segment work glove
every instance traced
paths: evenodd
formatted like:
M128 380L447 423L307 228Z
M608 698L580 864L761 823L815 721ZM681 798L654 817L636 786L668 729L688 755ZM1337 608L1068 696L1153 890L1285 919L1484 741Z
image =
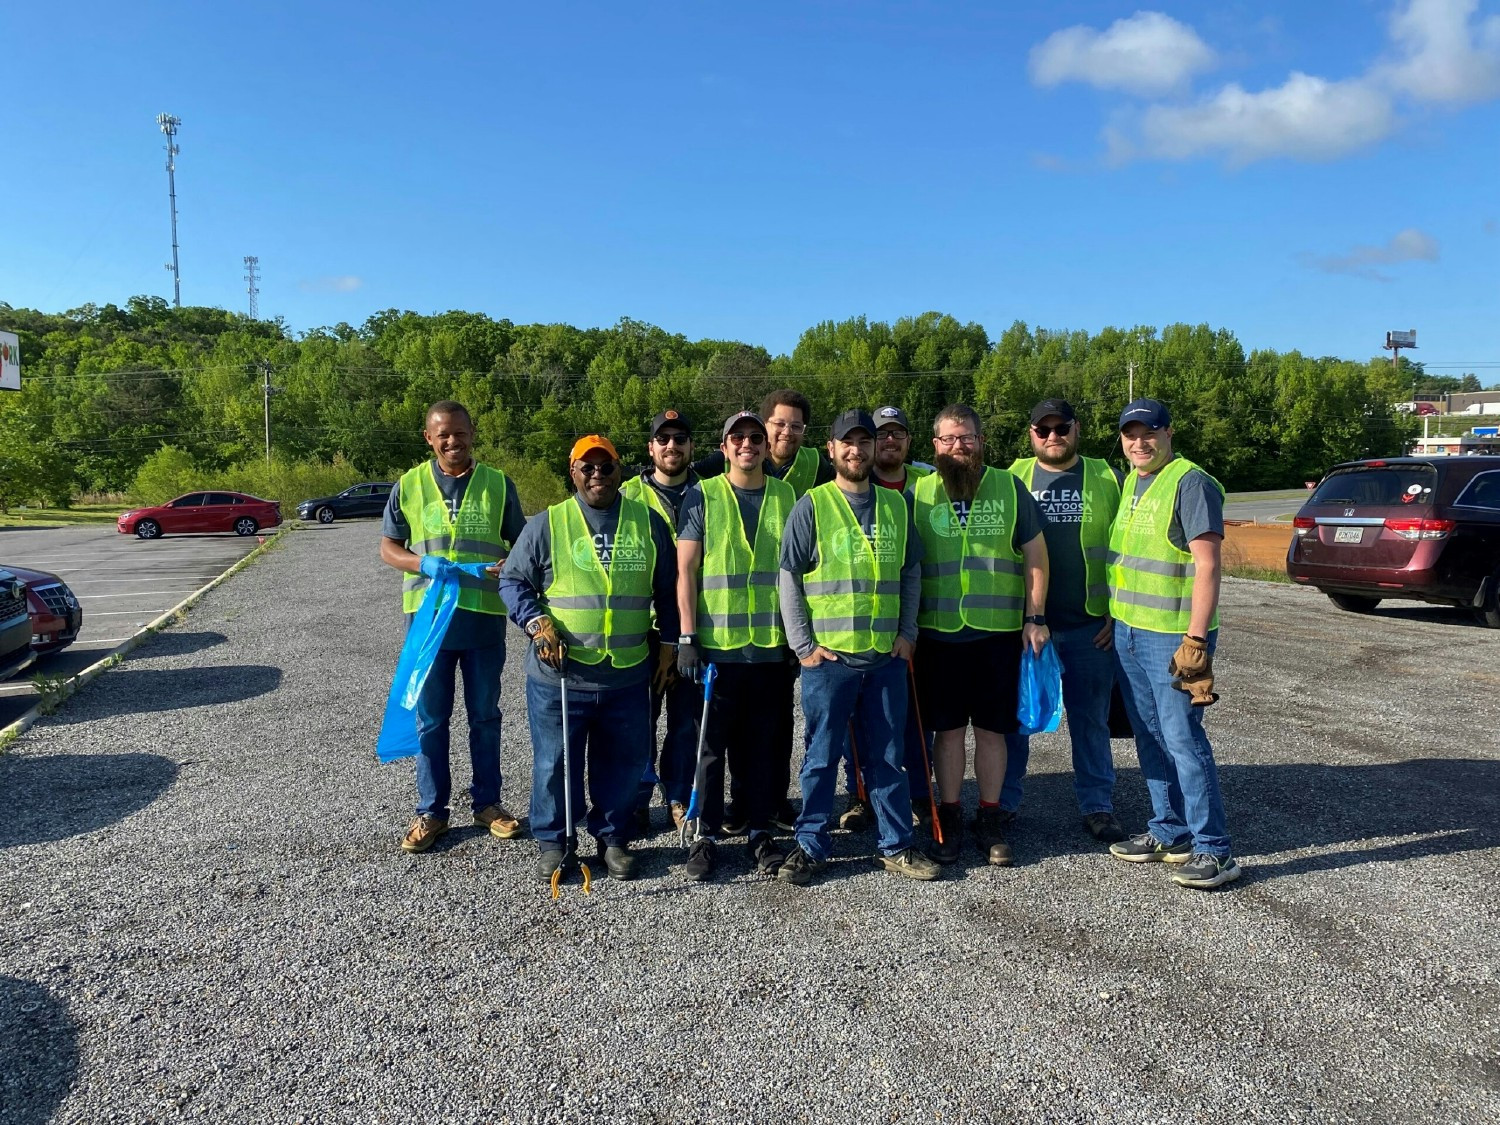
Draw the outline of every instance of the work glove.
M652 679L652 691L658 695L664 694L677 679L677 654L674 645L662 644L659 646L657 666Z
M436 581L447 579L457 580L462 571L460 567L452 561L441 556L433 554L424 554L420 560L420 573L431 580Z
M1214 681L1211 658L1206 641L1186 635L1170 661L1168 670L1173 679L1173 688L1190 694L1192 706L1210 706L1220 698L1213 690Z
M680 677L696 684L701 682L703 662L701 650L695 642L684 642L679 640L676 652L676 671Z
M544 616L530 633L539 661L561 673L567 650L567 646L560 637L552 620Z

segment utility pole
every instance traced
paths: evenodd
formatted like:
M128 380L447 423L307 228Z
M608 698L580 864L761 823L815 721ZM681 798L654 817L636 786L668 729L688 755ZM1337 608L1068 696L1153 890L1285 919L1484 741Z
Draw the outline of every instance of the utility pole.
M172 271L174 279L174 307L181 308L180 288L179 250L177 228L177 210L175 188L175 156L181 151L174 141L181 123L180 118L167 114L160 114L156 120L161 132L167 136L168 142L166 146L167 156L166 169L168 173L172 242L172 262L166 267Z
M1134 386L1135 364L1134 360L1127 360L1128 386L1128 402L1135 402Z
M264 422L265 428L265 454L267 465L271 463L271 399L274 394L279 393L281 389L272 386L271 382L272 364L267 360L263 360L259 363L263 376Z
M245 280L248 284L248 296L249 316L251 320L258 320L258 256L247 256L243 259L246 270Z

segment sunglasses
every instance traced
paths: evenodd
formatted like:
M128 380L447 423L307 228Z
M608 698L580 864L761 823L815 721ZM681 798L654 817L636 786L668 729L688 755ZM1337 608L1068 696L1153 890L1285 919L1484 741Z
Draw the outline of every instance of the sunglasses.
M765 434L758 431L743 432L735 431L726 436L730 443L737 445L747 443L757 447L763 444L765 440Z
M605 477L611 476L615 473L617 466L615 462L584 462L576 462L573 467L579 475L588 478L596 476Z
M1032 428L1036 435L1044 440L1055 434L1059 437L1065 437L1069 435L1073 427L1073 422L1063 421L1051 426L1045 425L1033 425Z
M654 435L652 440L656 445L664 447L670 444L681 446L686 446L691 443L691 436L678 430L670 433Z

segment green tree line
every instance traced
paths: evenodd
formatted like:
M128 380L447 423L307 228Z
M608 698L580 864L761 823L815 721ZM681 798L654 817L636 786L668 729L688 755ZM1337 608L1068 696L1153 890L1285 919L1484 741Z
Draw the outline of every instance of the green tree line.
M1412 362L1362 361L1245 348L1230 331L1201 324L1054 332L1017 321L993 338L983 326L932 311L886 323L859 317L809 326L789 355L732 340L695 340L628 318L606 329L522 323L457 310L430 316L390 308L355 327L345 323L297 335L283 325L213 308L172 308L161 297L136 298L52 314L0 304L0 328L19 333L24 367L22 391L0 395L0 505L39 500L62 505L77 493L133 493L146 502L168 487L207 487L232 479L286 491L310 485L317 465L335 470L329 479L389 478L427 455L419 434L426 405L439 398L458 398L474 413L479 453L514 474L530 508L561 493L567 449L581 433L604 432L629 460L644 459L647 421L658 411L675 407L696 421L701 449L716 443L718 421L780 386L798 387L814 403L814 440L834 414L850 406L900 405L920 432L946 402L968 402L985 421L991 459L1000 464L1026 449L1024 429L1034 401L1065 395L1080 411L1086 453L1119 458L1113 426L1130 390L1164 400L1173 412L1178 446L1235 490L1297 487L1342 459L1399 452L1419 424L1391 407L1436 384ZM264 467L263 364L271 370L273 467ZM913 454L928 458L931 448L919 431Z

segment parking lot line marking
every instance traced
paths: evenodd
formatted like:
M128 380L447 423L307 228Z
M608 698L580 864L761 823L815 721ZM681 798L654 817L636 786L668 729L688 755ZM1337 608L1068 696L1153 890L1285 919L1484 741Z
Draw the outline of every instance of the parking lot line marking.
M174 592L174 591L157 589L159 590L103 594L79 595L79 600L131 597L135 597ZM182 590L189 591L197 587L182 587Z
M142 610L118 611L99 611L95 610L90 612L89 619L106 616L127 615L140 615ZM148 613L154 612L151 610L144 611Z
M207 581L217 577L217 573L207 575L183 575L155 578L132 578L112 579L104 578L92 579L91 583L104 584L117 584L127 582L140 582L144 583L159 582Z

